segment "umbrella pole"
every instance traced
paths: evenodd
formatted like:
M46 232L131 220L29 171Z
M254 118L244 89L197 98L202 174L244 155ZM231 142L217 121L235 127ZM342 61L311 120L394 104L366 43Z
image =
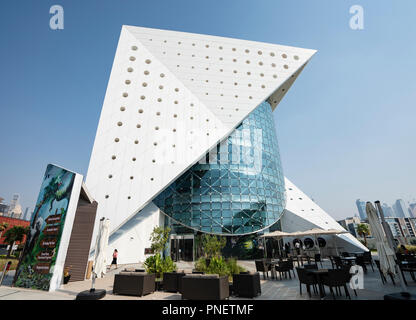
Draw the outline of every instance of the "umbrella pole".
M90 292L94 292L95 290L95 280L96 276L95 272L92 272L92 286L90 290Z
M315 234L315 241L317 244L320 256L321 256L321 260L322 258L321 249L319 245L319 242L317 241L317 237Z
M279 257L281 257L282 256L280 247L281 239L277 239L278 241L278 245Z
M335 249L336 251L336 255L339 256L338 248L336 242L336 235L333 236L333 237Z

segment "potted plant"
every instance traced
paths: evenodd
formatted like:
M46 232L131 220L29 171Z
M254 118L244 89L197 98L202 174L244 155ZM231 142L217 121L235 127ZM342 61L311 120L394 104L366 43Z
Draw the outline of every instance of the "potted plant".
M69 282L71 276L69 272L70 268L71 267L65 267L64 270L64 278L63 283L66 284Z

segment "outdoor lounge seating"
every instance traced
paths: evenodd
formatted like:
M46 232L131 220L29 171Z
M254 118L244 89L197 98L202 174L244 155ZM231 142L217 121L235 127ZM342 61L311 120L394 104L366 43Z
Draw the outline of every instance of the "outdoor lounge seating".
M355 263L363 268L364 273L367 273L367 269L364 258L363 256L357 256L356 259Z
M335 295L333 289L334 288L335 288L337 293L341 294L341 292L340 288L343 287L348 298L351 299L347 286L347 284L352 276L349 274L349 270L348 268L345 268L341 269L330 269L328 270L328 274L322 277L322 284L329 287L334 299L335 299Z
M181 272L170 272L168 273L164 273L163 276L163 281L164 291L171 292L181 292L182 277L186 275L185 273Z
M379 272L382 282L384 285L387 281L387 280L385 276L381 270L380 268L380 264L379 260L374 260L375 263ZM392 281L393 285L395 285L394 277L393 275L389 273L389 275Z
M281 261L275 266L275 270L279 272L280 280L282 280L282 272L284 275L286 279L288 274L290 279L291 279L291 275L290 271L293 271L293 262L289 261Z
M242 273L233 275L233 290L235 295L243 297L247 297L252 298L261 295L260 275L257 271L256 273Z
M411 263L406 262L408 261L403 261L399 263L399 265L400 269L403 276L404 281L406 285L408 285L407 282L406 278L404 274L406 272L410 273L411 277L413 281L416 281L416 279L414 273L415 271L416 273L416 265Z
M261 272L263 273L263 277L265 280L267 276L268 279L268 273L271 269L271 265L267 264L264 260L255 260L256 270L257 272Z
M342 269L343 265L343 263L340 257L338 256L333 256L333 261L335 265L336 269Z
M321 264L321 268L323 267L322 265L322 261L321 254L315 254L314 257L314 261L316 265L318 262Z
M229 287L228 276L208 275L200 275L194 274L192 275L187 275L182 277L182 299L197 300L221 300L229 298Z
M155 292L155 274L149 274L141 272L121 272L115 275L113 287L113 294L142 296L151 293Z
M313 269L318 270L318 265L316 264L304 264L304 269Z
M296 267L297 275L298 273L300 295L301 294L302 296L302 284L306 285L309 297L311 296L310 287L311 286L312 286L315 294L317 294L317 287L316 287L318 283L316 277L312 274L308 273L306 269L298 267Z
M363 256L364 262L365 265L369 264L371 266L373 273L374 271L373 262L371 253L369 250L368 252L364 252L362 256Z

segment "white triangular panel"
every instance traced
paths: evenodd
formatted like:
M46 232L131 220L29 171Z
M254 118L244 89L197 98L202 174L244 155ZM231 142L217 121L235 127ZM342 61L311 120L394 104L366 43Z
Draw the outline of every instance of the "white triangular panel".
M331 229L346 231L339 223L338 223L326 212L321 208L311 199L291 182L290 180L285 177L286 200L286 207L281 220L282 231L288 232L305 231L314 228L318 228L326 230ZM361 250L368 251L368 249L359 242L355 237L348 233L336 236L339 242L342 240L347 242L357 250Z
M124 26L121 33L106 93L87 176L86 183L92 195L99 202L97 216L110 218L112 232L124 224L170 184L195 163L209 150L229 135L240 122L263 101L272 95L280 88L289 88L299 72L315 51L248 41L143 28ZM247 65L246 60L252 61Z
M236 39L138 27L127 26L126 28L156 57L173 72L178 79L208 108L226 125L231 129L235 127L258 105L269 97L299 69L306 64L316 51L307 49Z

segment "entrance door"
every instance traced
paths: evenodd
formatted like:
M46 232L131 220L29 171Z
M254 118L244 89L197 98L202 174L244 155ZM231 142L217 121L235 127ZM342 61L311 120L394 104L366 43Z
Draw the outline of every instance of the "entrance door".
M194 242L193 235L183 235L179 236L177 235L173 235L171 239L171 257L173 261L180 261L178 260L187 261L193 261L193 244Z

